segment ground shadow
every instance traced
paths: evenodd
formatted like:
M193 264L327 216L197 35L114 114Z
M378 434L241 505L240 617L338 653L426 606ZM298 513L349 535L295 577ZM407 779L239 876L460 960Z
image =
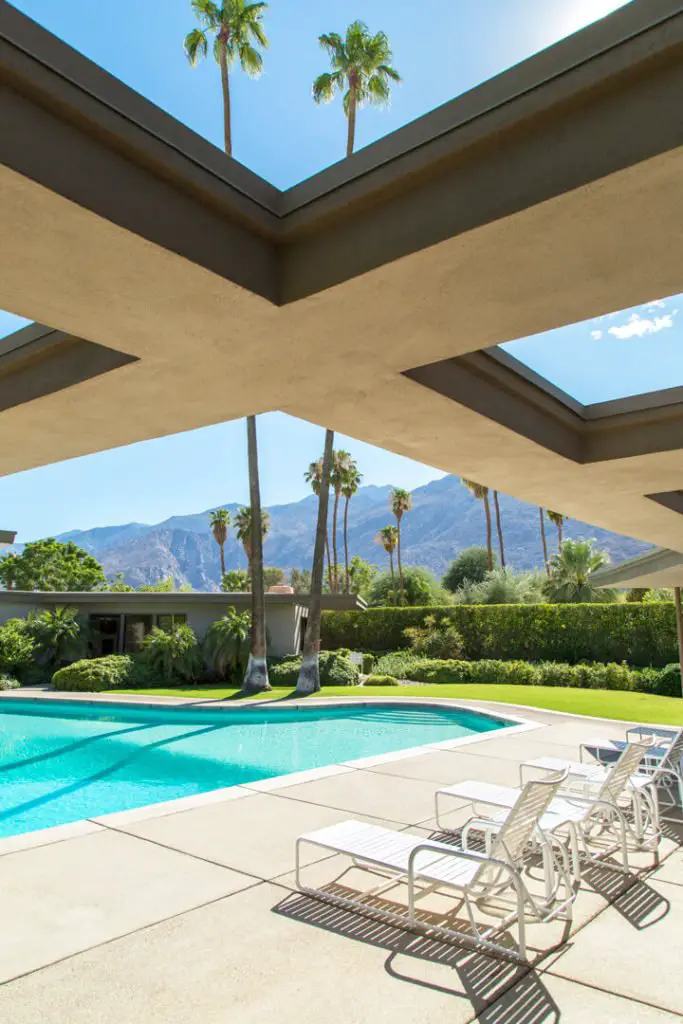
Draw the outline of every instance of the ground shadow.
M600 895L631 925L638 930L644 930L660 922L670 912L670 902L643 879L633 875L628 876L599 864L584 867L582 874L583 879Z
M508 1019L516 1024L538 1024L542 1021L559 1021L559 1011L532 966L487 954L463 944L459 945L409 931L372 915L378 911L398 913L405 910L404 906L374 895L366 905L366 912L357 912L306 894L292 892L272 909L274 913L386 951L385 972L397 980L468 1001L477 1015L486 1012L510 989L521 985L516 1002L515 1016ZM358 893L337 882L324 888L331 898L358 898ZM443 917L420 911L421 923L443 923ZM511 955L517 950L511 936L497 936L500 943L509 942ZM466 929L466 921L451 918L448 926ZM443 967L447 969L440 978L432 967ZM448 969L456 973L453 983L448 982ZM508 1020L503 1017L492 1017L485 1020Z

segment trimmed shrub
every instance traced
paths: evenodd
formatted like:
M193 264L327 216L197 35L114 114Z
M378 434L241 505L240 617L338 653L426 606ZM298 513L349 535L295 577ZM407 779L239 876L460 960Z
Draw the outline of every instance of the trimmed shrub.
M664 667L678 658L674 607L668 602L647 604L610 604L458 605L448 608L372 608L361 611L323 611L321 629L324 645L328 650L340 647L381 652L394 651L407 648L410 639L404 634L407 627L424 627L426 618L437 614L450 620L463 638L465 655L471 659L521 659L531 662L549 661L575 664L585 661Z
M0 673L0 690L8 690L17 688L21 685L19 681L6 673Z
M400 684L399 680L389 675L382 675L372 674L367 677L364 685L369 686L399 686Z
M374 655L369 653L362 653L362 666L361 670L363 675L369 675L373 670L374 665L376 660Z
M52 678L52 682L56 690L67 691L98 692L130 685L134 659L128 655L109 655L101 658L79 660L55 672Z
M35 649L35 642L27 627L26 619L10 619L0 627L0 672L13 676L21 673L27 669L33 660Z
M399 651L383 655L378 658L374 666L373 671L378 674L385 674L400 679L410 678L409 674L414 663L420 660L413 655L406 651Z
M682 697L682 686L680 665L678 663L668 665L658 673L658 677L655 682L655 693L662 696L677 697Z
M360 681L360 671L358 667L350 662L347 657L335 651L321 651L319 656L320 678L321 685L349 686L358 685ZM291 656L269 667L269 677L271 684L275 686L292 687L296 686L302 661L301 656Z

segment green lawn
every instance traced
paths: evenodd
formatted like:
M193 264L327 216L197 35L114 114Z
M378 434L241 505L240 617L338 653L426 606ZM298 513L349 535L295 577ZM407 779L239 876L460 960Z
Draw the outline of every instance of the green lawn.
M408 685L397 687L324 687L320 696L380 696L388 698L410 696L483 700L525 705L537 708L605 718L647 723L683 725L683 699L627 692L554 687L537 687L518 685L474 684L434 685ZM234 688L215 686L199 686L184 688L165 688L118 690L110 692L208 699L238 699L238 691ZM257 699L284 699L294 694L291 688L276 688Z

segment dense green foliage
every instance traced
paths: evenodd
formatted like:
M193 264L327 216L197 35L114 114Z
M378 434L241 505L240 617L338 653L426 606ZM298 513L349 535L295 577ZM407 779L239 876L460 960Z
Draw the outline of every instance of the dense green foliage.
M319 666L321 686L331 685L338 686L353 686L358 684L360 680L360 672L357 666L351 663L345 653L339 652L320 652ZM269 667L269 678L272 686L296 686L302 661L300 656L287 658Z
M598 588L593 581L593 574L609 563L610 559L606 552L596 550L592 540L565 540L557 554L552 556L549 563L550 577L547 581L545 587L547 598L554 603L593 603L612 602L616 600L616 592L608 588Z
M30 664L34 656L36 644L34 639L27 627L26 619L10 619L0 627L0 673L18 677Z
M488 572L488 552L486 547L474 546L462 550L450 564L442 580L443 586L448 590L454 593L466 583L479 583L484 580ZM497 560L493 553L494 568Z
M63 665L86 655L87 645L84 628L77 609L68 607L58 607L53 610L29 613L26 620L26 628L34 643L34 659L38 666L45 668L50 674Z
M501 605L481 606L458 605L447 608L374 608L363 611L338 612L326 611L322 617L322 639L324 648L348 647L355 650L390 651L408 647L409 641L404 632L407 626L424 626L425 617L436 613L449 617L463 638L465 656L470 659L494 658L575 663L581 661L626 662L633 666L664 666L678 659L674 607L670 603L646 604Z
M0 673L0 690L7 690L19 688L21 684L17 679L5 673Z
M609 663L570 664L544 661L536 663L519 660L505 661L488 659L477 661L427 659L398 654L379 659L376 666L376 673L417 682L436 684L452 684L465 683L549 686L646 692L666 696L681 696L681 676L679 666L673 664L661 669L633 669L625 664Z
M372 674L367 677L364 685L369 686L400 686L400 680L390 675L382 675Z
M133 657L126 655L110 655L100 658L79 660L55 672L52 679L55 689L65 691L98 692L134 684Z
M187 624L180 624L170 633L156 627L144 638L138 658L141 664L152 674L162 681L194 682L201 678L203 673L203 660L195 633Z
M404 596L405 604L409 606L446 605L450 603L450 596L428 569L420 566L405 566L403 570ZM398 584L391 574L385 572L375 576L369 588L367 597L369 605L378 606L385 606L394 602L395 594Z
M249 612L239 612L233 607L229 607L226 614L212 623L203 638L203 650L206 663L210 670L221 679L231 678L236 680L242 676L248 655L251 626L251 616Z
M221 583L221 589L228 593L232 593L249 592L251 588L251 582L249 572L243 569L228 570L223 576Z
M476 605L503 604L532 604L544 601L544 586L547 578L541 573L529 572L516 572L509 567L499 567L485 574L484 579L478 582L467 581L453 594L453 600L457 603Z
M38 591L91 591L106 588L106 578L102 566L90 555L72 542L62 543L51 537L43 540L27 543L20 554L11 553L0 559L0 584L7 590Z

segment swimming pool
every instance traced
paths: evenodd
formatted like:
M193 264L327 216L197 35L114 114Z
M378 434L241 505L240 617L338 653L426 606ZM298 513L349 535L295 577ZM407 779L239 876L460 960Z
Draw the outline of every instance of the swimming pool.
M80 703L54 700L27 700L11 698L0 701L0 838L289 773L428 744L459 739L509 726L512 722L465 710L435 705L363 704L284 708L250 707L211 709Z

